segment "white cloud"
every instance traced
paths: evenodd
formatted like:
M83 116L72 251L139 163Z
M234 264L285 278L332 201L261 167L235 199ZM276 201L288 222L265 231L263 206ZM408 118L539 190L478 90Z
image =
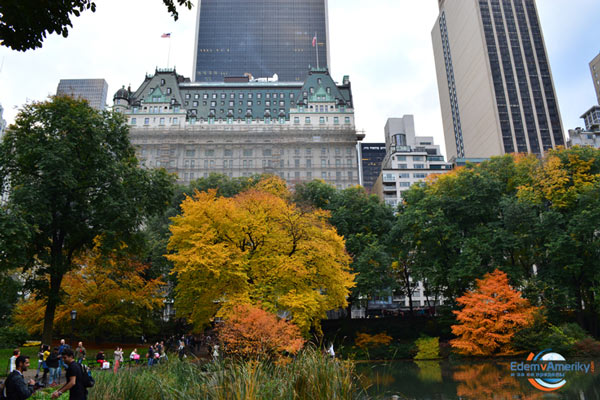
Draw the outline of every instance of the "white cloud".
M350 75L356 110L357 128L366 130L366 141L383 141L383 128L387 118L414 114L418 134L434 136L437 143L443 145L443 135L430 33L438 13L436 0L329 0L329 8L332 72L335 80L340 81L344 75ZM59 80L70 78L105 78L109 84L109 98L122 85L131 84L134 89L143 81L145 73L152 73L155 67L166 67L169 40L160 38L161 33L172 32L170 64L181 74L191 77L196 11L181 10L179 22L174 22L160 0L103 0L97 2L97 13L86 12L76 20L67 40L54 34L47 38L42 49L22 53L0 48L0 59L4 58L4 68L0 75L0 101L5 107L5 119L12 122L19 106L29 100L42 100L55 92ZM600 3L596 0L537 0L538 7L552 67L565 130L580 125L579 115L590 107L595 100L587 63L598 53Z

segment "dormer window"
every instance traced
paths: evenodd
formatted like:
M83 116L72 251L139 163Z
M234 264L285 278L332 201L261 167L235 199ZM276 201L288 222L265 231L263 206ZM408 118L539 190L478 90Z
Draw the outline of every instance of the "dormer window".
M167 94L171 94L172 92L171 88L167 88Z
M161 86L165 85L165 80L163 79L161 79Z

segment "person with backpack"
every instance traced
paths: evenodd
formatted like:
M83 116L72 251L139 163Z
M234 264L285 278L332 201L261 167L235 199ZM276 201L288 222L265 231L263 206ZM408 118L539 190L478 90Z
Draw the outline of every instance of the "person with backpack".
M15 370L10 373L2 385L1 390L2 398L9 400L24 400L30 397L34 392L34 386L35 382L32 378L26 384L23 374L27 370L30 365L29 357L20 355L16 358L15 362L16 366Z
M53 393L51 397L54 399L59 397L68 390L70 400L87 400L87 388L93 386L93 380L83 368L80 364L75 361L74 353L72 349L68 348L63 351L63 361L67 367L66 376L67 382L59 389Z

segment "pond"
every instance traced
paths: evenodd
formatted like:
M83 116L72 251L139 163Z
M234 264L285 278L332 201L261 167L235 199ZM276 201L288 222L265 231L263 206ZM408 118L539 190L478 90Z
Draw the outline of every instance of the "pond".
M363 362L358 363L356 368L371 399L426 400L513 400L518 399L525 400L564 400L600 400L600 374L595 366L600 365L597 360L591 365L594 370L587 373L571 373L566 375L566 384L558 390L551 392L544 392L536 388L524 377L511 376L510 364L512 360L504 360L497 362L487 362L451 363L447 361L417 361ZM589 364L591 360L579 360Z

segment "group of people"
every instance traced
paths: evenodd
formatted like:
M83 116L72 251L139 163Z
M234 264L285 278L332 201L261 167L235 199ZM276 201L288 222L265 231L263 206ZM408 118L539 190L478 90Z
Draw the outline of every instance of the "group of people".
M14 359L14 368L9 374L4 382L0 385L0 389L4 398L11 400L24 400L32 396L35 391L44 385L36 384L34 379L25 380L24 374L30 366L30 360L29 356L18 354ZM85 372L80 364L75 359L75 353L69 346L61 350L60 362L57 361L56 365L63 364L66 369L66 383L52 394L53 399L58 398L69 390L69 400L83 400L87 399L87 389L84 384L84 376ZM48 368L48 359L54 353L58 354L58 348L54 348L52 352L48 352L48 346L44 346L45 364ZM64 344L62 340L60 345Z
M67 367L63 359L64 352L68 349L72 350L70 346L62 339L59 346L51 348L49 345L42 344L38 353L38 365L35 378L38 379L40 371L43 373L41 380L44 385L55 386L59 384L61 377L61 371ZM81 341L78 345L74 352L74 356L79 365L85 359L86 351Z
M150 366L157 364L162 361L168 361L168 357L165 346L164 341L157 342L153 345L150 345L148 350L147 357L147 361L148 359L147 365Z

